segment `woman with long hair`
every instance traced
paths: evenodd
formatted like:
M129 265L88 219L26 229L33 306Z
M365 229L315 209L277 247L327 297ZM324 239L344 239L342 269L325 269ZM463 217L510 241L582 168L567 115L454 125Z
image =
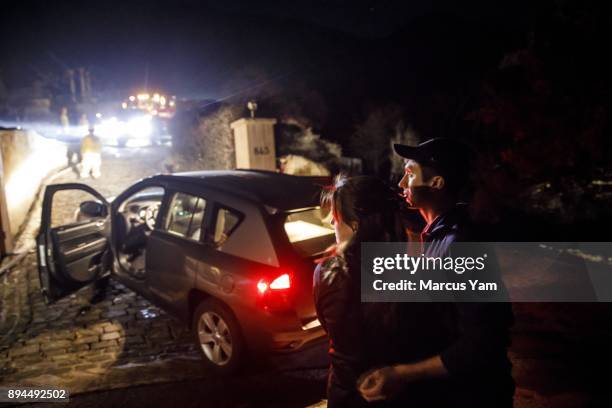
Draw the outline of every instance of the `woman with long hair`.
M349 407L367 405L357 391L357 380L365 371L385 362L385 335L397 332L397 315L394 303L360 303L360 255L362 242L390 242L406 240L400 209L404 206L399 196L379 178L368 176L348 177L338 176L332 186L322 191L322 206L330 208L336 237L335 251L318 265L314 278L314 296L318 317L328 334L330 343L329 352L331 363L327 387L328 407Z

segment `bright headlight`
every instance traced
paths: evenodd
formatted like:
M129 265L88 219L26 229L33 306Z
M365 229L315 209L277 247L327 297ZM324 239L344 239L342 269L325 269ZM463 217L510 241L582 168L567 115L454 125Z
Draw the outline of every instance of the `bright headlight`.
M131 135L135 137L142 137L144 138L149 137L152 132L151 116L148 115L143 116L131 119L127 124L127 132Z
M116 117L113 117L102 121L96 128L96 133L105 138L118 137L125 131L124 124L118 121Z

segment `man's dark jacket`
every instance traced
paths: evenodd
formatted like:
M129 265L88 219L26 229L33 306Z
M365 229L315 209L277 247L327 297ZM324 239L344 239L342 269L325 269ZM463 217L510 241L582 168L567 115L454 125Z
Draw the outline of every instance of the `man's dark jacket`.
M450 375L449 385L455 406L484 406L511 407L515 387L511 374L511 364L507 356L507 349L510 344L509 328L514 323L511 303L477 302L447 302L418 305L423 309L419 321L412 320L416 332L422 329L438 338L436 342L443 363ZM487 236L476 236L465 204L458 204L440 216L422 232L426 257L447 257L453 252L452 244L456 242L470 242L487 241ZM402 309L404 313L402 321L410 321L412 304L404 302ZM487 263L492 265L494 253L490 252ZM502 284L498 276L488 277ZM493 267L485 270L490 273L496 272Z

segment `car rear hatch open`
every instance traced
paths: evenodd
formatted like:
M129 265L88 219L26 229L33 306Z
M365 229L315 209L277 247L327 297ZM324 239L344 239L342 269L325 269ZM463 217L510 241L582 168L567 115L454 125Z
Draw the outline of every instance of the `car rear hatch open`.
M317 260L322 258L335 242L334 231L327 219L327 215L320 207L311 207L287 212L284 222L284 229L290 243L294 250L298 255L299 261L294 269L295 281L294 306L296 312L302 323L304 330L317 326L316 317L316 311L314 305L312 288L313 276Z

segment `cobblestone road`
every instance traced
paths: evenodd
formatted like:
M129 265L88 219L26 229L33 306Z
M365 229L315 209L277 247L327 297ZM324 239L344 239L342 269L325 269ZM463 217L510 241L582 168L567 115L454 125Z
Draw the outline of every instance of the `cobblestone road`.
M91 285L52 305L46 305L39 290L35 253L30 253L19 266L0 279L0 297L2 304L0 315L0 375L3 383L53 384L66 386L75 392L79 392L124 385L125 379L150 382L151 378L145 374L132 379L128 367L159 366L161 362L179 361L182 370L165 370L160 380L182 378L200 374L197 368L197 355L189 341L189 333L154 306L121 285L112 281L104 299L92 305L94 290ZM105 151L101 179L79 180L73 172L66 171L52 182L83 182L92 186L106 197L116 195L140 178L159 172L166 150L162 148L144 149L110 149ZM34 236L39 224L40 208L36 208L18 244L27 244ZM60 214L65 220L71 218L73 206L65 206L71 210Z

